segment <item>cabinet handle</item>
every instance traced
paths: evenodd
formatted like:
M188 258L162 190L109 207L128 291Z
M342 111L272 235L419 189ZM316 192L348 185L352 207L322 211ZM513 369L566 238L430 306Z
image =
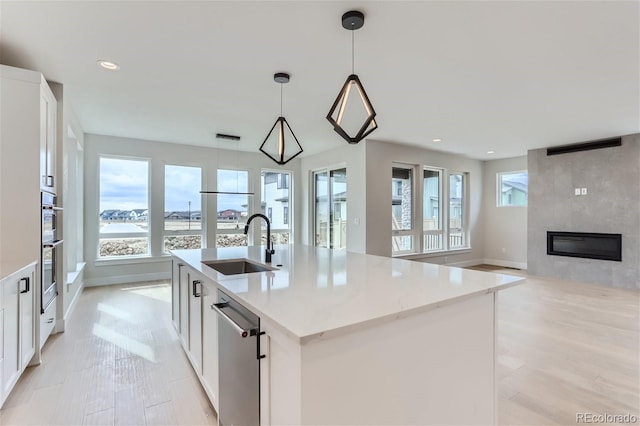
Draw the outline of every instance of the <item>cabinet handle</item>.
M54 318L50 318L45 322L48 323L52 323L54 322Z
M194 297L201 297L201 293L197 293L196 290L196 285L200 284L201 286L201 281L199 280L195 280L193 281L192 282L192 293Z
M30 278L28 277L24 277L20 279L20 282L25 281L25 289L20 291L21 294L28 293L30 290Z

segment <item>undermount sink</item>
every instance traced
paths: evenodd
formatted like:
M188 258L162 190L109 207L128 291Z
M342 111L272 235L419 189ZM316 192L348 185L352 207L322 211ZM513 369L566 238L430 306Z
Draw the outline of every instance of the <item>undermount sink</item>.
M233 275L277 270L278 269L261 264L252 262L247 259L224 259L226 260L205 261L201 263L225 275Z

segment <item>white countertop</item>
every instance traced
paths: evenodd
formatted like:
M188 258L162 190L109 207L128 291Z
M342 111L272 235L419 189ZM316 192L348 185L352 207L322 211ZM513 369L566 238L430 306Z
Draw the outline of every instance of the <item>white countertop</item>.
M524 278L412 261L298 245L278 245L275 249L271 265L276 271L225 276L200 262L208 260L243 258L264 263L264 247L249 247L171 251L174 255L227 291L249 309L279 326L287 335L302 344L329 333L343 332L431 309L477 295L496 291L524 282Z

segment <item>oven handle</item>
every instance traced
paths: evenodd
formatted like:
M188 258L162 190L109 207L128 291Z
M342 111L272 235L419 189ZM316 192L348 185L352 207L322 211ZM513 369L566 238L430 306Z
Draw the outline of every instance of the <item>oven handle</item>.
M53 248L63 243L63 240L57 240L51 243L45 243L43 244L43 248Z
M42 208L44 210L62 211L65 210L61 207L57 207L52 205L43 205Z

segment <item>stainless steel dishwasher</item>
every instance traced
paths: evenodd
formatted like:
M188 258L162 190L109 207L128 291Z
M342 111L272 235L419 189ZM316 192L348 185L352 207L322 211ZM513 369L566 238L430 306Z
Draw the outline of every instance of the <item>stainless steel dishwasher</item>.
M222 291L218 290L217 301L211 307L220 317L218 322L219 362L219 425L224 426L260 426L260 359L264 358L260 351L260 335L265 333L260 331L260 318Z

